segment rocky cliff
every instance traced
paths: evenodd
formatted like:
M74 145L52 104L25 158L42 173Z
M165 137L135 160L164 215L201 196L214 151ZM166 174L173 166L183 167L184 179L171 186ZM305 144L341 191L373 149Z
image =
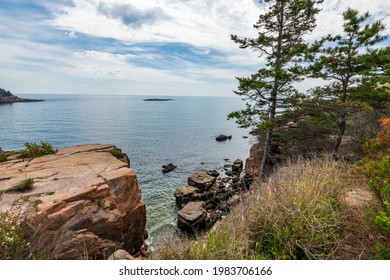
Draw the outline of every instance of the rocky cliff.
M55 154L33 159L15 159L0 164L0 212L8 212L11 216L22 220L30 236L30 248L32 256L38 255L48 259L101 259L106 258L118 249L123 249L136 256L142 253L147 248L144 241L147 234L145 229L146 221L145 205L141 197L141 192L136 175L130 167L128 160L120 160L113 156L116 147L112 145L82 145L61 149ZM27 179L30 184L29 188L22 188Z

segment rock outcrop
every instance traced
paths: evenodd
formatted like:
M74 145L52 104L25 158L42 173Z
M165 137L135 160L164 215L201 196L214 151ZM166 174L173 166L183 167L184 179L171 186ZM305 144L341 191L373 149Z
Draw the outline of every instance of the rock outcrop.
M48 259L106 259L118 249L123 249L135 256L146 250L145 239L146 212L136 174L130 167L128 162L119 160L110 153L116 149L114 145L82 145L61 149L55 154L33 159L17 159L0 163L0 212L8 212L11 216L23 220L30 235L31 239L30 249L32 254L43 256ZM26 179L30 179L33 183L32 188L23 192L11 190L13 186L23 185Z
M195 187L201 190L207 190L212 186L213 186L216 181L216 177L211 175L210 171L205 170L201 170L192 174L188 179L188 185L191 186Z
M201 170L194 173L188 179L189 186L178 187L175 192L176 203L179 209L178 214L178 227L182 230L189 233L193 233L200 230L210 228L220 219L228 213L235 206L240 202L240 193L249 189L253 180L251 175L247 174L243 171L243 160L236 160L225 173L225 175L229 174L232 176L222 177L216 170Z
M260 165L262 159L263 153L263 147L260 142L253 144L250 150L250 153L248 158L246 158L245 167L246 172L254 176L258 176L259 175Z

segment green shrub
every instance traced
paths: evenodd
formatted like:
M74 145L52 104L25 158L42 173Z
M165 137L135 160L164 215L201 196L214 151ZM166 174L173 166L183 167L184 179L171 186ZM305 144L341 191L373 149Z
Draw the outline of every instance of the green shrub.
M388 240L390 239L390 179L389 175L390 165L390 156L387 155L390 150L390 118L385 118L380 121L382 129L378 134L376 138L369 140L365 145L366 156L361 160L360 172L367 177L371 189L381 204L381 207L371 206L366 212L366 214L375 225L381 230ZM389 243L383 244L378 243L376 247L379 251L378 258L389 259L390 255L390 248Z
M33 202L33 207L37 213L39 210L39 205L42 204L42 200L38 200L40 199L36 200Z
M29 246L28 242L26 240L26 232L22 229L20 221L16 219L11 217L6 213L0 213L0 260L24 259Z
M0 163L3 162L7 161L7 156L4 151L0 148Z
M343 186L343 181L341 175L341 165L326 159L322 160L302 161L277 171L270 179L268 186L269 190L268 194L262 196L254 206L253 216L250 225L250 237L253 249L260 255L268 259L328 259L332 257L338 247L339 243L337 232L340 228L343 216L339 209L338 195Z
M124 157L126 155L120 150L122 149L115 148L114 150L110 151L111 154L118 159L120 159Z
M376 247L377 251L378 249L377 259L384 260L390 260L390 243L385 244L379 243L377 243L375 247Z
M35 158L50 154L54 154L58 151L49 144L47 142L41 141L40 144L33 143L29 142L25 143L26 149L21 152L20 157L23 158Z
M34 182L35 181L31 178L24 180L23 182L17 185L12 187L5 190L4 191L5 193L18 192L25 192L31 190L33 186Z

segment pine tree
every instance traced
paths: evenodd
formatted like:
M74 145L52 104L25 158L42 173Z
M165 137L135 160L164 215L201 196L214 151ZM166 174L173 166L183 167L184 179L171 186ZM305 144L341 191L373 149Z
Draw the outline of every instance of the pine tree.
M265 67L249 77L238 77L239 85L236 94L243 97L246 102L246 108L229 114L229 118L236 118L240 127L254 127L261 128L265 134L262 160L260 166L260 174L264 176L270 157L277 117L282 112L291 108L301 98L301 94L292 85L303 78L307 70L302 66L302 62L310 56L308 44L304 41L303 36L314 29L316 25L315 15L320 11L316 6L324 1L306 0L266 0L261 2L265 2L269 8L268 12L259 16L259 20L254 26L258 31L258 38L241 38L236 35L231 35L231 39L244 49L248 48L260 53L260 56L265 58Z
M347 116L357 108L357 104L350 99L350 93L353 88L361 83L363 75L367 78L369 71L377 67L373 66L374 59L369 64L369 48L385 39L380 33L386 27L379 21L361 26L371 18L368 12L360 16L358 11L349 8L343 13L344 23L343 27L344 31L344 35L329 35L321 40L322 46L319 50L319 53L313 66L313 77L320 78L331 81L329 84L321 88L317 88L313 91L319 100L318 105L324 109L335 122L337 129L337 134L332 149L333 157L337 156L340 144L347 128Z
M386 47L382 49L369 49L367 54L363 57L364 61L363 63L367 66L367 70L362 73L361 83L356 88L351 88L351 92L350 96L351 100L364 103L376 110L379 114L383 113L385 116L390 104L390 47Z

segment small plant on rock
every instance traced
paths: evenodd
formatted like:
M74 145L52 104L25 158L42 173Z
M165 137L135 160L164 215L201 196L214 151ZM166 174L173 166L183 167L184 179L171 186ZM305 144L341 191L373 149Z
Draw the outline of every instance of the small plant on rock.
M55 154L58 150L56 149L51 145L46 142L42 141L38 144L30 142L25 143L26 148L25 150L21 152L20 157L23 158L35 158L50 154Z
M122 149L115 148L114 150L110 151L111 154L118 159L120 159L124 157L126 155L120 150Z
M17 185L7 189L4 191L5 193L18 192L24 192L28 191L32 189L34 183L34 179L30 178L28 178L21 183Z
M4 151L0 148L0 162L4 162L7 161L7 156Z

